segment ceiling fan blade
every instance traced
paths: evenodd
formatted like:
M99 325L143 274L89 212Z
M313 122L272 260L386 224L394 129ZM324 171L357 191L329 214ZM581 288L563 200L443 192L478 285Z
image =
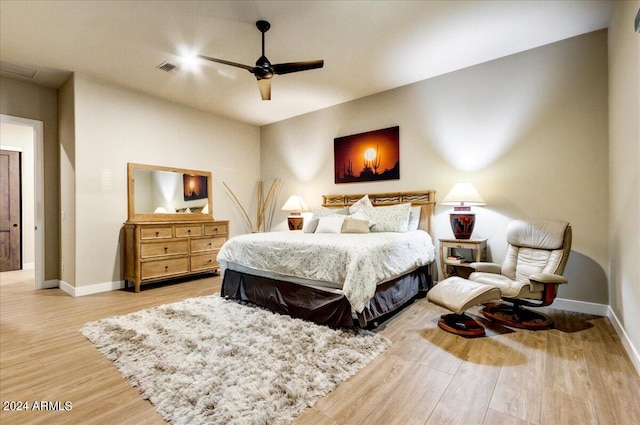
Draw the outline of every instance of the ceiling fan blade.
M205 60L244 69L252 73L256 77L261 95L262 100L271 100L271 80L274 75L279 75L321 68L324 66L324 60L306 61L284 63L272 65L265 55L265 34L270 28L270 23L263 20L258 20L255 24L261 33L262 45L262 55L256 62L255 66L251 66L220 59L210 57L203 55L198 55L198 57Z
M199 58L213 62L232 66L248 70L249 72L254 73L254 68L255 67L224 60L213 58L206 56L202 55L198 55Z
M271 100L271 78L267 79L259 79L257 80L262 99L263 100Z
M324 60L317 60L313 61L295 62L279 64L272 65L274 73L278 75L296 72L314 69L322 68L324 64Z

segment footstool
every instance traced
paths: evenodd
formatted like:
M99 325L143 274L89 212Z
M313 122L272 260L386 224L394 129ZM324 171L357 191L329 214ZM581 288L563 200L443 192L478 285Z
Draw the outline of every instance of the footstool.
M458 335L470 337L477 337L485 335L484 327L474 319L464 313L465 311L472 306L501 298L501 291L496 287L475 282L459 277L450 277L437 284L427 292L427 297L428 301L447 309L454 313L442 315L438 323L439 327L444 330Z

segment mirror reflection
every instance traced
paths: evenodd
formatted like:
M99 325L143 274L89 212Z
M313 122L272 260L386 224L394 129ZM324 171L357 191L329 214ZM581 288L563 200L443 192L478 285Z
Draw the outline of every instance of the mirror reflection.
M212 209L212 176L210 172L188 169L132 163L127 163L128 222L143 221L161 222L176 221L213 220Z
M135 196L134 205L136 214L169 213L208 213L208 192L206 176L201 176L175 172L143 169L135 168L134 173L134 190Z

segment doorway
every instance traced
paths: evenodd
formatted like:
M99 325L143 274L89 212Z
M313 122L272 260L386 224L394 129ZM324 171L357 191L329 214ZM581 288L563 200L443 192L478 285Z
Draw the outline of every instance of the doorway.
M22 216L22 154L21 150L10 150L0 149L0 272L6 272L27 269L23 265L23 261L33 257L33 249L29 249L29 237L22 232L23 223ZM6 130L3 125L2 136L5 140Z
M9 225L13 229L13 224L17 224L22 233L20 244L20 265L18 271L9 274L3 273L3 281L12 274L19 273L22 277L26 273L32 273L36 289L45 288L44 269L44 168L43 123L40 121L0 114L0 127L1 133L0 146L3 151L12 151L21 157L20 177L21 184L19 201L21 212L18 221L14 218ZM2 187L3 191L8 188Z

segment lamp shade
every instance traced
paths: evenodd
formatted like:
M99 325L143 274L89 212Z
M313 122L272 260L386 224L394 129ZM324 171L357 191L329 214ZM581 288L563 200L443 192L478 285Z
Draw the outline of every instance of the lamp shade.
M304 211L308 210L308 207L304 201L300 196L296 195L291 195L281 209L284 211L293 211L297 212Z
M482 197L471 183L456 183L454 186L441 202L444 205L477 206L482 205L486 205L486 203Z

